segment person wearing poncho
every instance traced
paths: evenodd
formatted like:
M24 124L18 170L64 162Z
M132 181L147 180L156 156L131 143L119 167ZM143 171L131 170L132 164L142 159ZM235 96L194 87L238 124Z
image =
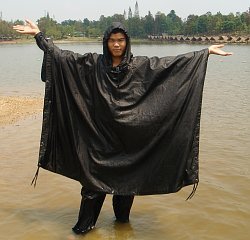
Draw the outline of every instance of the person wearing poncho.
M118 221L127 223L133 200L135 195L164 194L176 192L185 186L194 185L194 191L199 181L198 169L199 137L202 96L208 57L211 53L222 55L232 55L221 50L222 45L217 46L213 45L209 48L172 57L146 57L132 55L129 35L121 23L115 23L106 30L103 39L103 54L87 53L83 55L66 50L61 50L45 37L34 23L27 21L28 25L13 27L19 32L34 35L38 45L44 52L44 56L41 76L45 84L45 90L43 122L38 166L48 170L79 181L82 185L82 200L77 224L73 227L73 231L78 234L87 232L94 227L101 209L106 194L112 194L114 211Z

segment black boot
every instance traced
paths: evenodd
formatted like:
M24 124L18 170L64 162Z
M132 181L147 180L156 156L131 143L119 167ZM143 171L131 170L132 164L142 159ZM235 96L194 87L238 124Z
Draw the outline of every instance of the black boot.
M82 193L81 191L82 197L81 204L78 218L78 222L76 224L72 229L76 234L81 234L86 233L94 228L102 206L106 195L101 193L97 193L89 191L84 191L82 188Z
M129 217L131 208L133 203L134 197L135 196L128 196L114 195L113 198L113 207L117 222L125 223L129 222Z

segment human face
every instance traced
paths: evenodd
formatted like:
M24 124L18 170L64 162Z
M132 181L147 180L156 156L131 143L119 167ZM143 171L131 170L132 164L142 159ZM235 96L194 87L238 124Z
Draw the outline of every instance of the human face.
M111 34L108 40L108 48L110 53L112 57L113 58L117 58L121 60L124 54L126 47L126 38L125 34L121 33L111 33Z

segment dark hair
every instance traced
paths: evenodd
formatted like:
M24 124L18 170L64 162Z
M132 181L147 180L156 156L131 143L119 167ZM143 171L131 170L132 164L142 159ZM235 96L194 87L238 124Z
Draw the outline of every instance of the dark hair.
M123 29L119 28L114 28L116 29L113 29L110 33L108 38L110 38L110 35L113 34L121 33L124 34L125 38L126 38L126 42L128 42L128 38L127 34Z
M110 34L114 33L112 34L121 33L122 33L126 35L125 31L124 30L119 28L116 28L112 30Z

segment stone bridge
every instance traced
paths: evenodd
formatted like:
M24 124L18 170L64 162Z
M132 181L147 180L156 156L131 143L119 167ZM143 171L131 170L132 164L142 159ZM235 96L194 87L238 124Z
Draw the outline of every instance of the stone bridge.
M149 40L156 41L178 42L192 42L217 43L250 43L250 36L229 36L231 35L225 36L190 36L178 35L176 36L166 35L163 34L158 36L154 35L149 35L148 38Z

